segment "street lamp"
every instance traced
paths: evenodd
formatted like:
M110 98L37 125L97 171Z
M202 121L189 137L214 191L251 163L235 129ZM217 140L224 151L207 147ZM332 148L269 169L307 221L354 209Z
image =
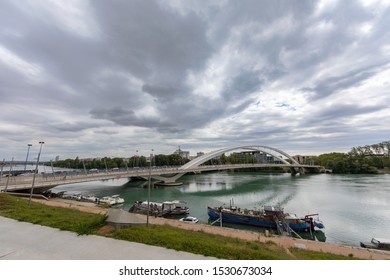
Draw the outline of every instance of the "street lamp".
M149 173L148 180L148 201L147 210L148 208L147 213L147 226L149 226L150 207L150 203L151 189L150 191L151 187L151 169L152 155L154 150L152 148L152 153L150 155Z
M4 192L7 192L7 189L9 184L9 180L11 176L12 168L14 160L14 159L13 157L10 165L9 173L8 174L6 186L4 190Z
M28 159L30 147L33 145L31 144L27 144L28 148L26 159L25 163L24 172L26 172L26 167Z
M40 156L41 154L42 146L44 143L45 142L41 141L38 143L40 144L40 148L37 159L35 171L33 177L32 185L30 193L29 202L30 205L31 203L31 202L34 186L36 174L38 172L38 168Z
M0 176L0 180L1 182L1 178L3 177L3 168L5 164L5 158L3 158L3 162L1 164Z

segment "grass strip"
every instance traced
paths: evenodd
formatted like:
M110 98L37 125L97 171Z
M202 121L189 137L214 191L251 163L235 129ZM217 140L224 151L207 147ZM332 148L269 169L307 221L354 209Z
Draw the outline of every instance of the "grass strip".
M272 242L264 243L246 241L235 238L223 237L202 232L198 232L185 230L166 225L152 225L148 227L144 226L139 226L122 229L117 229L106 235L115 238L135 242L143 243L192 253L224 259L232 259L236 260L245 259L266 259L270 260L287 259L293 259L284 249Z
M354 258L339 255L292 248L288 251L282 247L271 241L263 243L252 241L247 241L236 238L218 236L200 231L191 231L180 229L167 225L152 225L148 227L144 226L138 226L121 229L116 229L105 235L105 236L128 241L136 242L163 247L171 249L224 259L239 260L335 260L349 260Z
M82 212L75 209L69 209L57 207L52 207L33 202L29 203L27 199L25 199L1 193L0 196L0 215L17 220L46 226L74 232L80 235L87 234L92 234L96 232L96 230L103 226L106 218L104 215L94 214Z

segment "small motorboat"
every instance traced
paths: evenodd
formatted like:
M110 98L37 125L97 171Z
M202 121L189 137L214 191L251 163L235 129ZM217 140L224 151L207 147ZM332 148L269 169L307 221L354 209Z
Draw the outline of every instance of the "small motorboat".
M114 204L122 204L126 201L118 195L113 195L110 197L114 199L116 203Z
M184 217L180 219L179 220L179 221L191 223L195 223L194 224L199 222L198 218L190 216L186 216L188 217Z
M115 195L111 196L107 196L103 197L98 201L101 203L103 203L111 205L123 204L125 200L118 195Z
M390 252L390 241L389 239L379 238L372 238L370 242L360 242L361 247L366 248L384 250L389 250Z

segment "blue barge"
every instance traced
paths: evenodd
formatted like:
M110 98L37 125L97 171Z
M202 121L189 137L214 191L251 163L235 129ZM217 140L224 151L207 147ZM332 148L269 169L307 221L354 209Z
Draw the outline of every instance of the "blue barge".
M269 206L264 206L262 210L255 210L241 209L231 205L229 208L221 207L212 207L208 206L208 214L211 220L217 220L222 218L222 222L246 225L271 229L276 229L280 232L288 232L291 230L298 232L314 230L314 227L323 228L323 224L319 221L316 221L311 217L319 214L312 214L308 215L303 218L298 218L295 214L285 213L281 207Z

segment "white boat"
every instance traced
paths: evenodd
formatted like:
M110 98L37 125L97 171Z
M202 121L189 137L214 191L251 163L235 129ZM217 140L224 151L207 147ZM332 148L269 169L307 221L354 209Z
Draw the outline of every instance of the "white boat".
M118 195L112 195L111 198L112 198L117 202L114 204L122 204L126 201Z
M186 217L184 217L180 219L179 220L183 222L194 223L198 223L199 221L196 217L188 216Z
M94 195L82 195L81 197L81 201L83 201L97 203L98 199L99 198Z
M125 200L118 195L114 195L112 196L107 196L103 197L100 199L100 203L105 203L111 205L115 205L124 203Z

